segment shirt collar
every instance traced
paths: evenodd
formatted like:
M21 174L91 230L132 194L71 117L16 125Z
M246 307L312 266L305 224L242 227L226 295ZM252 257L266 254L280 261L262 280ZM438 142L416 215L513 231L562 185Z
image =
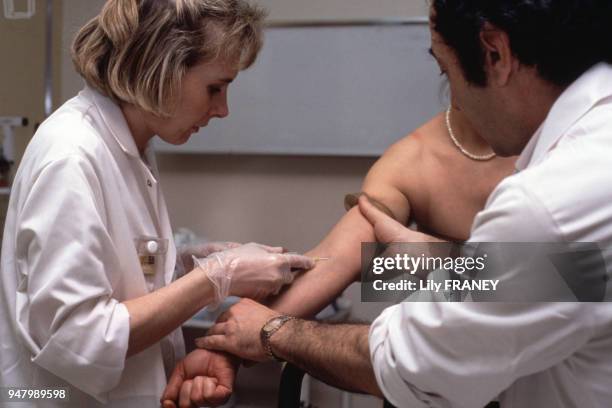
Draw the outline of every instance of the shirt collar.
M518 172L540 162L549 151L553 149L569 128L573 125L592 109L599 101L612 95L612 65L605 63L599 63L592 67L568 87L555 102L544 121L532 137L517 160L516 167Z
M130 156L140 158L140 154L128 125L124 115L117 103L90 87L86 85L84 92L87 97L91 98L98 109L104 123L122 150Z
M543 122L528 142L515 163L515 167L517 171L521 171L527 168L533 156L535 148L541 138Z

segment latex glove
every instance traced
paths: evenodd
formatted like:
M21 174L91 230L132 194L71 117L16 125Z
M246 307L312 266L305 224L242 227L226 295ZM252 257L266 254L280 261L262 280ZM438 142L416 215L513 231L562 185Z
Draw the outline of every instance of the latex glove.
M297 254L289 253L283 253L283 248L277 247L270 247L254 243L249 243L242 246L211 254L208 258L199 259L194 257L194 264L204 271L215 288L215 300L212 306L217 306L229 295L256 299L260 300L279 292L283 285L291 283L294 278L294 271L301 271L313 268L315 263L312 258Z
M206 243L183 246L184 247L177 248L177 277L179 277L190 271L195 267L193 259L194 256L198 258L205 258L213 253L238 247L242 245L241 243L231 242L206 242Z

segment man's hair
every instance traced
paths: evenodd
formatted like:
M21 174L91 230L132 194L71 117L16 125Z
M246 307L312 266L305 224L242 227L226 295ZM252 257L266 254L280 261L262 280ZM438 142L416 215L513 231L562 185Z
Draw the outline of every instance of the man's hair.
M77 71L89 85L118 102L126 102L164 118L172 114L185 72L196 64L218 60L229 63L238 62L238 69L245 69L252 65L262 45L263 10L250 4L244 0L108 0L99 15L88 22L77 34L72 46L72 59Z
M450 47L455 51L467 81L479 86L486 86L487 78L484 69L485 54L480 41L480 33L486 22L507 33L513 55L524 65L535 67L540 77L556 85L565 86L569 85L595 64L602 62L612 63L612 0L431 0L435 15L432 21L433 27Z

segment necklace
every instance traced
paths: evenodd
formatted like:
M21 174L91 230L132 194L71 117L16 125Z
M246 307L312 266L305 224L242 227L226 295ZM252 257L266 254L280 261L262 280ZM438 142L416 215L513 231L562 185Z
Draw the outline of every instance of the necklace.
M457 148L467 157L473 160L480 161L486 161L491 159L495 157L497 153L493 152L488 154L482 155L477 155L470 152L465 149L459 142L455 136L454 132L452 128L450 118L451 108L450 105L446 112L446 124L449 135L452 141Z

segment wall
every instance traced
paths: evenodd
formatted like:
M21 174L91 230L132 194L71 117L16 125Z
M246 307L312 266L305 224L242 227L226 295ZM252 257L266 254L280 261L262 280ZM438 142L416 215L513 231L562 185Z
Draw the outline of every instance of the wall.
M11 20L5 18L3 8L0 12L0 49L2 53L0 67L0 116L18 116L27 117L29 121L28 126L14 129L15 139L15 153L16 161L12 171L17 167L20 158L36 127L44 118L44 80L45 60L46 0L36 0L36 7L37 12L31 19ZM55 31L53 37L53 52L54 56L53 73L54 88L57 90L61 81L59 70L60 65L59 50L60 33ZM8 204L8 196L0 194L0 223L3 229L6 208ZM53 8L53 18L57 28L61 26L61 9L56 1ZM23 3L16 2L17 10L22 10ZM59 94L55 92L55 102L59 102Z
M318 20L339 19L343 20L364 19L395 18L407 18L427 15L427 0L307 0L259 0L258 3L267 8L270 12L269 16L271 20L289 21L302 20Z
M63 102L75 95L83 86L83 81L76 73L73 67L70 56L70 49L72 40L78 30L82 26L90 19L96 16L101 9L105 1L103 0L89 0L85 1L75 0L62 0L62 25L57 27L57 31L61 37L60 47L61 59L61 66L60 70L62 80L60 86L61 101Z

